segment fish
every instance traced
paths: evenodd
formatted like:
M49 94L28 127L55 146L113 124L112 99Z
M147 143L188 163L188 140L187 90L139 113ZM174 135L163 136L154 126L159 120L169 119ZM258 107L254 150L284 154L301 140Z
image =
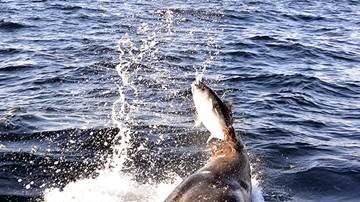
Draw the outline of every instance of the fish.
M193 100L196 110L197 117L195 121L196 125L200 125L201 123L208 129L211 134L206 143L208 143L214 138L224 140L226 134L226 129L231 128L232 126L233 120L232 116L231 107L228 103L224 103L214 91L209 87L200 79L196 79L191 85L191 89L193 97Z

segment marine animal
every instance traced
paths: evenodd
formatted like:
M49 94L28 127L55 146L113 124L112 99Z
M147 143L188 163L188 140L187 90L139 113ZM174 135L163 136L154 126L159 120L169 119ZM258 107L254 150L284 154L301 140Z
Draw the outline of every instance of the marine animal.
M211 157L207 163L196 172L185 179L179 184L165 200L165 202L251 202L251 190L252 192L250 165L248 155L244 145L240 138L237 137L231 121L231 112L214 92L201 81L195 81L192 85L192 90L194 98L194 103L202 121L207 129L216 137L220 137L223 141L210 142Z

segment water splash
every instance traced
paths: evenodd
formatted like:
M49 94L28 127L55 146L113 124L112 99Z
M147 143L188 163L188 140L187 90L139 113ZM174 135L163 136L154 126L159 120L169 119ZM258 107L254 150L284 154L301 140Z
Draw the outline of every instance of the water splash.
M258 164L257 166L258 162L251 162L251 166L250 164L251 170L251 174L252 192L252 201L255 202L263 202L265 201L262 193L261 180L261 173L258 168L257 170Z
M119 58L119 64L115 67L118 74L121 79L121 83L117 85L119 94L119 97L113 105L112 114L112 122L121 130L115 139L113 147L114 153L108 160L103 170L98 170L98 177L87 179L82 179L68 184L61 190L57 188L46 190L44 194L45 201L51 202L62 201L82 202L101 201L163 201L165 198L181 180L181 179L174 174L172 178L167 181L159 183L138 183L131 174L123 172L125 161L131 161L128 155L128 150L130 146L129 140L135 132L131 130L131 126L137 124L136 122L143 112L139 110L139 106L146 105L146 101L141 93L147 90L138 84L147 76L141 73L146 65L157 59L157 55L158 51L157 42L158 37L155 32L150 32L147 24L143 24L138 30L139 34L145 35L137 45L126 33L118 42ZM147 75L156 80L158 71L152 71L154 74ZM167 22L171 23L170 14L167 17Z
M61 191L57 189L48 190L45 194L45 201L52 202L61 202L65 201L70 202L96 202L100 201L113 202L124 201L131 202L148 201L146 202L157 201L162 201L166 198L168 193L172 191L176 185L180 182L180 178L176 179L175 182L167 182L156 184L140 184L133 180L132 177L124 173L115 172L107 169L101 172L99 176L93 179L85 179L70 183Z
M195 74L195 78L198 82L198 80L203 80L203 79L211 65L217 60L217 56L218 56L220 52L219 41L218 41L212 36L207 36L206 39L206 49L207 55L205 59L202 63L199 69L195 67L194 66Z
M116 70L121 79L121 84L118 84L119 98L113 105L112 114L112 119L114 123L121 130L115 139L115 143L113 147L114 151L114 155L109 164L108 167L113 167L114 170L121 171L127 157L127 151L130 145L129 143L131 131L130 127L135 124L136 118L133 116L139 112L139 106L142 101L141 97L139 95L138 89L135 84L138 76L138 71L140 67L133 64L141 64L145 58L154 58L154 54L157 54L156 43L157 45L156 38L153 34L144 39L139 47L137 48L126 33L119 41L118 49L120 53L119 57L120 61L116 68ZM139 32L143 32L147 30L146 28L142 28Z
M145 202L149 201L163 201L168 194L183 180L175 174L171 173L169 178L156 183L155 182L141 183L135 180L133 175L125 170L131 167L131 157L128 152L131 146L130 142L133 134L136 136L136 131L132 130L132 126L141 124L150 125L164 124L170 126L175 123L180 123L177 119L184 119L184 117L169 115L179 108L179 103L161 103L168 106L159 106L151 97L172 97L176 83L170 79L178 74L176 71L170 69L159 62L159 53L161 50L161 45L172 42L173 27L176 21L176 17L172 11L168 10L164 12L162 23L157 29L149 24L143 22L137 30L137 36L142 36L138 40L126 33L118 42L119 60L116 70L121 80L117 85L119 94L119 98L114 102L112 112L112 121L120 130L113 143L113 155L109 157L104 169L97 171L97 176L93 178L82 179L69 183L62 189L55 188L46 190L44 195L45 201L49 202L64 201L76 202L109 201L141 201ZM216 58L218 52L216 39L208 35L207 43L208 47L208 56L203 62L199 70L194 66L196 73L196 79L202 79L206 73L207 69ZM263 201L257 178L253 178L253 197L258 201ZM157 95L148 97L148 91ZM160 111L151 111L152 108L161 108ZM158 138L162 139L163 134L158 134Z

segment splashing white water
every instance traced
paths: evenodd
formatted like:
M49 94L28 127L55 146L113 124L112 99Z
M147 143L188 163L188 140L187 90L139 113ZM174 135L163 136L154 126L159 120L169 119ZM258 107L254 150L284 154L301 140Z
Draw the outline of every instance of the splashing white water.
M177 177L171 182L165 182L157 184L140 184L133 180L132 177L124 173L115 172L112 170L103 170L98 177L91 179L85 179L70 183L61 191L58 189L47 190L45 194L45 201L50 202L96 202L100 201L113 202L123 201L130 202L162 202L175 187L181 182L181 178ZM259 181L254 177L252 180L252 202L265 202L259 185Z
M141 44L137 47L126 33L119 42L120 61L116 68L122 83L118 85L119 99L113 104L112 115L113 123L121 130L115 139L119 141L113 146L114 154L108 161L104 170L98 171L98 176L94 178L84 179L69 183L61 190L57 188L46 190L44 194L45 201L50 202L64 201L71 202L93 202L104 201L108 202L117 201L141 201L145 202L149 201L163 201L166 197L182 180L178 177L172 177L169 181L155 184L142 184L135 181L132 175L122 172L124 163L128 159L127 155L131 131L130 126L136 120L136 116L140 113L137 107L144 102L139 95L141 93L134 83L139 80L138 68L133 64L140 64L145 60L149 58L156 59L157 47L156 34L148 34L145 39L141 40ZM147 24L142 24L138 31L143 34L148 31Z
M252 177L251 181L252 185L252 202L263 202L265 201L262 193L262 189L260 185L261 181L260 178L260 174L256 173L255 174L254 167L257 165L253 163L252 165L251 163Z
M164 76L170 72L165 68L152 69L145 73L142 66L137 64L144 64L151 67L158 57L160 40L168 40L167 35L173 34L172 27L174 23L174 14L170 11L166 11L164 17L165 24L161 29L166 30L165 36L159 36L159 31L145 23L141 24L138 30L139 34L144 37L137 43L126 33L119 42L119 63L116 68L122 82L118 86L119 96L118 100L114 103L112 113L112 119L114 123L120 130L116 138L117 143L113 145L114 154L107 162L104 169L97 172L98 176L86 179L80 179L74 182L69 183L61 190L57 188L46 190L44 194L45 201L50 202L65 201L69 202L126 201L152 202L163 201L172 190L183 180L175 174L171 178L160 183L151 183L143 184L136 181L132 175L123 171L124 161L129 160L127 153L130 146L129 142L132 131L131 125L136 125L138 119L146 113L146 107L142 107L141 111L138 106L152 106L155 104L141 96L149 90L140 85L143 80L154 82L161 87L164 93L166 92L168 80L164 80ZM259 182L255 176L252 180L253 188L253 201L264 202L259 186ZM217 53L213 52L203 63L200 75L196 69L197 80L202 78ZM152 122L159 124L158 120L164 121L164 115L150 111ZM214 40L208 40L208 46L215 46Z
M148 202L155 201L163 201L172 190L180 181L180 179L176 179L174 183L162 183L154 185L148 184L140 184L133 180L132 177L124 173L115 172L112 170L103 170L99 176L93 179L85 179L70 183L65 187L63 191L56 189L49 190L45 195L45 200L49 202L97 202L101 201L108 202L116 202L120 201L135 202L144 201Z

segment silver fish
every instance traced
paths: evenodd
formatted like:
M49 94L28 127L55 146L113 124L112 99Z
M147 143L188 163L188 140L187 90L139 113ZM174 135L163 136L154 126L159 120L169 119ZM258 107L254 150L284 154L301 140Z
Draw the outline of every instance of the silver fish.
M195 80L191 85L192 89L193 99L197 113L197 124L202 123L210 131L211 135L206 142L209 142L212 138L216 138L224 140L225 134L225 129L232 127L232 123L233 121L230 107L222 102L222 100L217 96L215 92L206 85L200 80Z

